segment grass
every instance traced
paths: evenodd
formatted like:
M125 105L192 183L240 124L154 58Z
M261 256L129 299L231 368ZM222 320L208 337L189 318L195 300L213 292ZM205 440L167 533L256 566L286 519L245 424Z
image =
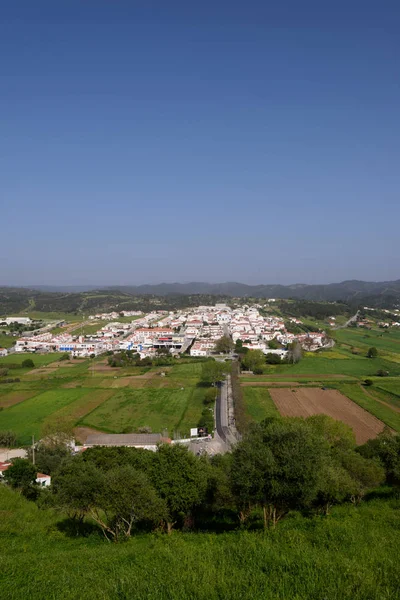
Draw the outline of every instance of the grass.
M388 407L382 404L370 396L364 388L358 384L354 383L350 383L346 384L335 384L334 387L340 391L346 396L360 406L375 416L388 426L400 433L400 414L393 411Z
M374 346L380 351L384 351L396 353L400 353L400 331L393 329L374 329L368 330L351 328L348 328L335 331L335 338L339 343L343 343L352 346L361 348L366 351L370 347Z
M346 357L340 359L325 357L322 352L320 355L317 354L311 357L307 357L296 364L272 365L267 366L264 370L264 374L283 374L294 375L298 374L305 375L311 375L318 374L323 375L336 374L359 377L363 377L374 376L379 369L387 370L391 376L400 376L400 364L390 362L379 357L375 359L370 359L360 356L352 356L351 361Z
M202 410L202 395L195 392L194 388L190 386L182 389L163 388L159 389L148 388L144 389L121 389L80 421L82 425L113 433L119 433L125 431L131 431L143 426L148 426L155 432L161 432L166 428L172 436L174 431L179 430L183 436L189 437L189 429L196 426ZM192 404L190 411L187 411Z
M259 422L268 417L280 417L279 413L273 401L267 388L261 387L244 387L242 390L245 407L248 414L254 421Z
M29 444L32 436L39 437L43 424L48 417L63 407L75 401L85 394L85 390L79 389L58 389L46 391L26 400L12 406L0 412L0 430L10 430L16 433L19 444L24 445Z
M0 358L0 367L4 365L5 367L9 364L17 364L21 365L23 361L27 359L31 359L34 363L35 367L39 367L47 365L52 363L59 359L62 353L33 354L30 353L16 353Z
M171 535L141 534L122 544L109 544L96 532L86 538L69 535L65 516L46 510L41 510L5 486L0 486L0 550L1 562L0 577L1 597L5 600L47 599L60 600L154 600L222 600L394 600L399 598L400 580L397 558L400 551L400 506L392 500L374 500L357 507L346 505L334 508L329 518L317 517L310 519L296 515L281 522L275 531L261 532L236 531L231 533L175 533Z
M189 361L170 367L139 367L119 368L103 371L96 370L96 365L105 358L100 359L66 362L54 369L51 364L61 355L57 354L31 356L38 368L10 370L11 375L21 377L21 382L0 385L0 430L9 429L16 433L19 445L28 444L32 435L39 436L44 422L49 418L68 418L74 426L85 425L104 431L119 433L136 430L142 426L150 426L154 432L162 433L165 428L172 437L177 430L183 436L188 436L190 428L196 426L201 415L206 388L198 387L202 365L198 362ZM4 362L21 362L28 356L24 354L7 357ZM167 377L160 377L160 371L164 371Z
M389 381L385 379L387 378L379 378L381 379L376 379L374 380L375 384L375 386L386 391L390 392L395 395L400 396L400 379L396 380L391 380Z
M1 333L0 334L0 348L7 348L5 349L12 347L15 343L17 341L18 337L11 336Z

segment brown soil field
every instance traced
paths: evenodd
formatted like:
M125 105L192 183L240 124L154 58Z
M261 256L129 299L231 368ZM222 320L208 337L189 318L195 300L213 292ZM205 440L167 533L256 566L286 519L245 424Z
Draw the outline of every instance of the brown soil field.
M0 407L7 408L30 398L38 394L38 391L13 391L6 394L0 398Z
M273 400L281 415L285 416L302 417L306 417L316 414L325 414L350 426L353 430L356 438L357 444L362 444L372 438L375 438L384 428L384 424L375 417L363 409L336 390L323 390L316 388L278 389L270 388L269 391Z

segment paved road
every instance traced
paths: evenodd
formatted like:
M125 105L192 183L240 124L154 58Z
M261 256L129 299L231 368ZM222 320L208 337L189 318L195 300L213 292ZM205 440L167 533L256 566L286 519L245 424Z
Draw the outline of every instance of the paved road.
M230 375L228 375L226 380L220 384L216 404L216 430L220 439L230 448L237 443L238 435L234 425L233 406L232 391L231 386Z
M337 326L331 329L335 330L342 329L348 327L351 323L356 321L358 317L359 313L359 311L357 311L357 313L350 318L344 325Z

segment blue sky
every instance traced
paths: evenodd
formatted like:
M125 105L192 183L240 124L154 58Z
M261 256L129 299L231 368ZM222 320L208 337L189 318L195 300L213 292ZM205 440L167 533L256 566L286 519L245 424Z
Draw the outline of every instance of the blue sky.
M180 281L240 281L248 283L319 283L348 279L387 280L400 278L400 35L400 6L398 2L338 2L284 1L272 7L263 1L150 2L89 0L25 1L2 3L0 14L0 196L1 209L0 284L15 285L52 284L132 284Z

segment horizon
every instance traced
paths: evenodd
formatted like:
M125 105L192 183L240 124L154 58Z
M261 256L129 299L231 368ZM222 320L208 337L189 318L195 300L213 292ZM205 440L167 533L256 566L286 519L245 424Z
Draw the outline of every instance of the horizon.
M8 59L1 65L0 94L2 174L1 200L3 217L0 279L10 286L87 286L93 280L96 286L155 285L160 281L175 282L240 281L252 286L268 280L278 285L294 285L293 280L315 285L336 281L390 281L398 278L400 204L398 200L400 144L400 87L398 83L400 5L391 2L383 11L372 3L340 3L327 7L313 0L299 4L294 0L272 7L258 0L243 5L226 1L184 7L179 0L137 7L123 0L117 4L101 0L59 2L23 0L3 7L0 28L0 52Z
M274 283L261 283L249 284L242 281L198 281L194 280L188 281L162 281L150 283L130 284L131 283L123 284L114 283L100 284L94 284L90 283L84 284L76 284L72 283L64 284L37 284L23 285L19 284L13 285L0 283L0 287L4 287L39 290L39 288L86 288L91 291L128 287L146 287L167 286L180 285L178 286L197 285L207 285L211 286L216 285L242 285L250 287L273 287L278 286L287 287L331 286L354 282L355 283L381 284L388 283L396 283L400 282L400 276L392 280L374 280L350 279L340 281L336 281L311 283L298 282L286 284Z

